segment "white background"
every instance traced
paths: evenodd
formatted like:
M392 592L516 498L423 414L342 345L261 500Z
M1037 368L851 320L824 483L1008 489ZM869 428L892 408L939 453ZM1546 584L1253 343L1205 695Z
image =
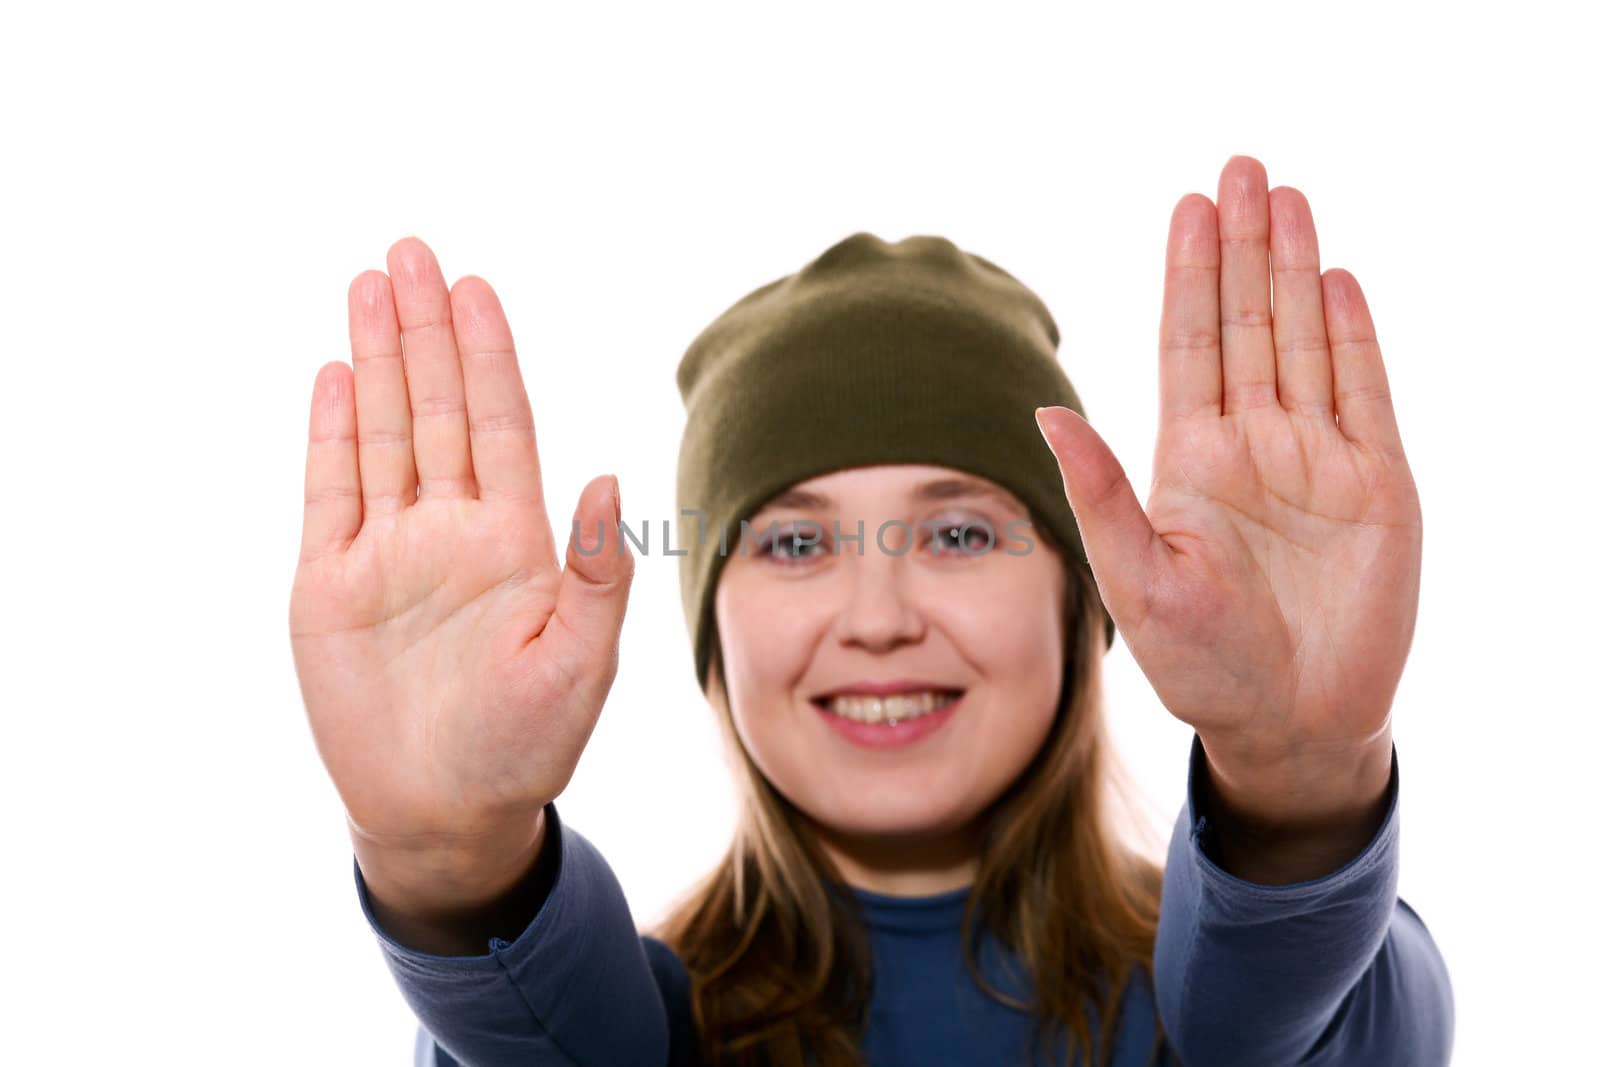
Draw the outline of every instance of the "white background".
M1395 710L1404 781L1402 894L1420 910L1448 958L1458 1000L1457 1064L1550 1063L1593 1054L1595 643L1596 187L1592 35L1566 20L1567 5L1408 11L1349 4L1128 7L1116 15L1003 5L597 6L578 16L510 6L384 5L16 5L0 21L3 145L0 256L5 504L4 972L10 1062L353 1063L409 1063L413 1024L357 907L342 814L308 732L286 637L311 386L323 361L347 358L345 287L406 233L429 241L451 281L469 272L491 280L510 314L535 410L554 525L566 524L585 481L616 472L627 520L670 516L682 410L672 376L685 345L726 306L860 228L889 239L934 232L999 263L1041 294L1062 327L1062 364L1143 495L1156 420L1156 336L1168 212L1186 191L1210 194L1229 154L1248 153L1311 199L1326 267L1352 269L1372 306L1426 520L1421 618ZM608 856L642 922L718 858L732 822L725 772L692 668L673 557L640 557L617 684L561 812ZM1121 746L1164 828L1179 810L1188 731L1164 713L1120 640L1110 654L1109 705Z

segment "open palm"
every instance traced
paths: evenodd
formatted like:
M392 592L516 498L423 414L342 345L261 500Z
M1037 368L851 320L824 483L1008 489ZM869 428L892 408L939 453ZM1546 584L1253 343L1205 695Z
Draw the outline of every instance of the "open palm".
M294 660L317 745L359 836L406 848L450 849L531 819L567 785L618 667L617 646L633 565L631 554L618 552L611 478L597 478L585 488L577 512L589 547L598 524L606 529L606 551L585 557L569 545L565 572L545 509L532 416L504 314L488 283L469 275L448 291L431 250L409 237L389 249L389 273L366 271L350 287L349 306L354 372L342 362L323 366L314 387L301 552L290 606Z
M1197 193L1183 198L1172 213L1160 340L1160 421L1149 504L1142 509L1120 464L1089 425L1065 408L1042 411L1040 424L1056 456L1102 597L1133 655L1168 710L1211 739L1266 756L1309 744L1365 742L1383 733L1414 630L1420 574L1421 518L1417 492L1402 448L1371 316L1354 277L1340 269L1322 273L1309 205L1299 191L1283 186L1269 191L1261 163L1235 156L1222 171L1216 204Z

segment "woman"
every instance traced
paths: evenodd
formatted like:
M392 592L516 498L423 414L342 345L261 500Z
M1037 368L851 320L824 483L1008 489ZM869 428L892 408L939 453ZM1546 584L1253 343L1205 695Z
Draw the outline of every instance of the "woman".
M562 570L542 500L533 423L503 313L485 282L468 276L448 291L428 248L408 238L350 290L355 385L340 363L323 368L314 393L304 541L290 614L297 667L319 749L348 809L360 900L422 1029L418 1063L1129 1064L1446 1063L1454 1021L1445 967L1420 920L1395 900L1398 780L1388 716L1415 622L1422 524L1365 302L1348 272L1321 272L1308 205L1241 156L1223 168L1217 201L1188 195L1172 215L1161 336L1161 428L1147 513L1053 358L1059 333L1039 298L995 265L930 236L890 244L860 233L732 306L689 347L677 376L689 413L679 464L684 597L700 682L725 730L744 804L730 852L660 928L641 938L606 861L555 812L612 682L633 560L622 539L615 479L595 479L582 494ZM1106 810L1109 760L1099 699L1099 658L1118 631L1170 712L1195 729L1188 792L1162 874L1122 844Z

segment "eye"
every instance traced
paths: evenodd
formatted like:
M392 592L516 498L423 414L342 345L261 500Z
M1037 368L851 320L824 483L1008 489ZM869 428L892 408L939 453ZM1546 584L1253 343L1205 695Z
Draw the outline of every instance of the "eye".
M820 544L808 539L802 544L800 538L794 535L786 534L772 539L764 545L765 554L778 558L800 558L806 553L802 550L821 548Z
M930 539L936 553L969 556L984 554L993 547L995 539L994 532L985 520L976 518L958 522L946 522L935 525Z
M814 523L803 522L780 525L785 532L779 532L758 542L757 554L770 557L780 562L808 558L820 553L824 547L820 541L821 528Z

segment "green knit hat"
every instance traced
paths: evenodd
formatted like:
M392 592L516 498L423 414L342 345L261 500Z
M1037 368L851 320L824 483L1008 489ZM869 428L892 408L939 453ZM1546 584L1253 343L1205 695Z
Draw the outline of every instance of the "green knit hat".
M704 512L704 537L691 534L697 519L680 511L680 583L700 687L706 689L711 652L716 646L714 592L727 552L734 552L740 525L776 494L808 478L844 468L895 463L940 465L982 476L1010 490L1073 556L1088 565L1056 461L1033 418L1036 407L1057 405L1085 411L1056 359L1060 331L1040 298L1002 269L938 236L913 236L893 244L861 231L829 248L800 271L756 289L717 318L690 344L677 370L677 384L688 412L678 463L677 506ZM1116 631L1106 615L1108 645Z

